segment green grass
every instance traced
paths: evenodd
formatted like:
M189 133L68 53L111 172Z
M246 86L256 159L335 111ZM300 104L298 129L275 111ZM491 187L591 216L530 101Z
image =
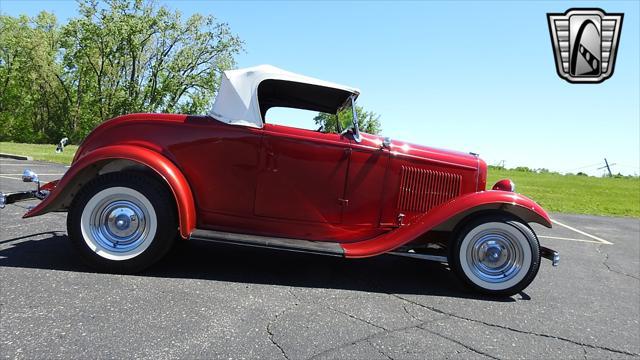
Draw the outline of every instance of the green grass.
M31 156L35 160L42 160L69 165L71 162L78 146L74 145L65 146L63 153L55 153L56 145L38 144L10 143L12 142L0 142L0 153L7 153L9 154Z
M534 200L548 211L582 214L640 217L640 178L606 178L571 175L562 175L551 173L539 173L490 168L488 172L487 186L490 188L498 179L509 178L516 184L516 191Z
M606 178L569 175L562 175L551 173L539 173L502 169L498 169L491 167L488 172L487 186L491 187L498 179L511 178L516 183L516 191L529 197L536 201L548 211L583 214L640 217L640 178ZM74 145L66 146L63 153L55 153L55 145L24 144L18 143L0 142L0 153L6 153L31 156L35 160L43 160L69 165L77 149Z

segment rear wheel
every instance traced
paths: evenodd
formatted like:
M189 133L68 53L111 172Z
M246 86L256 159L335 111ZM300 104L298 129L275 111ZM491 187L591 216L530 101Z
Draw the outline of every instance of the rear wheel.
M163 185L156 180L141 173L111 173L99 177L87 184L75 198L69 210L67 221L68 232L72 242L85 262L92 267L100 271L120 273L133 273L143 270L157 261L170 249L177 232L176 212L172 197Z
M450 248L449 261L456 274L467 284L473 288L485 294L507 296L514 295L528 286L533 280L538 272L540 261L539 243L535 234L527 225L516 219L502 216L491 216L472 221L461 229Z

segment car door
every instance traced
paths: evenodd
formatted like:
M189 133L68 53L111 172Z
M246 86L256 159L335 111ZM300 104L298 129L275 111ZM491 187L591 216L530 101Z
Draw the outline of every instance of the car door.
M339 134L324 133L272 124L266 124L263 128L259 171L257 180L254 210L256 216L307 222L336 224L342 222L342 210L346 203L344 196L345 184L350 152L349 140Z
M345 192L345 198L348 202L343 212L343 224L366 228L369 227L374 228L379 226L385 185L390 158L390 153L388 148L382 146L382 141L377 137L363 133L360 142L352 141L352 149Z

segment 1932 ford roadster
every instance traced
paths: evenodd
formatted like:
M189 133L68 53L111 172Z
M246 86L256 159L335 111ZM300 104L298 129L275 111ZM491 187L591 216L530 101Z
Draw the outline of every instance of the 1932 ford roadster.
M540 246L528 223L535 222L551 228L550 218L538 204L515 192L511 180L502 180L486 191L487 165L477 155L436 149L360 133L354 104L359 90L299 75L268 66L226 71L210 116L159 114L130 114L102 123L83 141L67 173L58 181L51 182L34 191L1 195L2 205L33 196L44 200L23 216L32 217L55 211L67 211L68 235L86 263L101 271L128 273L141 271L163 257L177 237L354 258L391 254L447 262L458 276L475 290L494 295L513 295L529 285L538 272L541 256L558 263L558 252ZM353 124L337 134L264 123L266 111L275 107L287 107L335 114L344 107L353 108ZM36 175L26 170L24 181L36 180Z

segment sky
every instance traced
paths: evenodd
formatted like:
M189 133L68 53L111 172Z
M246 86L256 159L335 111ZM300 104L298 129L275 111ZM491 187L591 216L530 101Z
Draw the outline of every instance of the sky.
M508 167L525 166L563 172L583 172L601 176L605 157L609 160L615 173L640 175L640 1L615 2L607 1L572 2L550 1L515 2L501 1L409 2L359 1L355 2L185 1L160 1L160 5L179 10L186 16L196 13L212 14L231 28L245 43L245 51L237 56L237 68L269 64L294 72L356 87L362 91L357 104L382 116L382 135L414 143L478 153L489 164L503 163ZM614 76L600 84L571 84L559 78L556 72L546 16L548 12L560 13L572 7L600 7L606 12L623 12L624 18ZM62 23L78 14L75 1L26 1L0 0L0 12L14 16L21 14L34 15L43 10L53 12ZM275 113L285 118L292 116L287 113Z

